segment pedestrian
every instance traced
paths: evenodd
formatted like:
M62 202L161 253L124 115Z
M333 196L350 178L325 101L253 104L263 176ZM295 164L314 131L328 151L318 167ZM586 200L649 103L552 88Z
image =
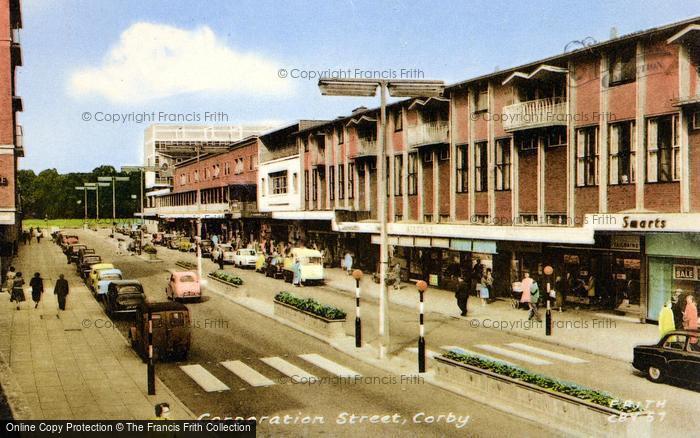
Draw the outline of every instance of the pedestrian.
M352 273L353 259L352 255L350 251L347 251L345 255L343 264L345 268L348 275L351 275Z
M672 303L670 299L661 310L658 319L660 337L663 338L664 335L676 329L672 307Z
M54 287L54 293L57 297L58 304L58 308L62 311L64 311L66 306L66 298L69 293L69 286L67 281L64 277L64 274L60 274Z
M217 256L217 262L220 270L224 270L224 252L223 250L219 250Z
M400 289L401 279L401 266L397 261L392 268L393 272L393 276L394 282L393 287L395 290Z
M30 285L32 292L32 299L35 303L35 309L38 308L39 303L42 295L44 291L43 280L41 277L39 272L35 272L34 276L30 281Z
M530 276L528 272L524 272L524 277L521 281L522 292L520 300L520 304L527 304L528 308L530 308L531 294L531 288L533 284L533 280Z
M292 280L293 285L297 287L301 287L301 266L300 262L298 258L295 258L295 259L294 263L292 267L293 271L293 282Z
M14 279L13 284L11 296L11 302L14 301L17 305L16 310L20 310L20 303L26 301L24 289L24 285L25 283L21 272L17 272L17 273Z
M482 306L486 305L489 300L490 300L493 282L492 270L489 268L487 268L481 283L480 297L482 302Z
M484 266L482 263L480 258L477 258L472 270L472 278L477 280L475 281L479 282L484 276Z
M698 316L697 307L696 303L695 298L691 293L686 296L686 304L685 309L683 313L683 328L687 330L696 330L698 327Z
M10 266L5 279L4 290L11 294L14 282L15 277L16 275L14 266Z
M40 243L41 239L43 236L41 229L38 226L35 232L36 237L37 241L37 243Z
M168 403L160 403L155 405L155 417L151 419L153 420L157 420L158 421L165 420L169 419L170 413L170 407Z
M30 231L25 231L26 235L26 243L29 245L31 245L33 234L33 230L30 229Z
M683 289L676 289L672 297L672 309L674 316L674 323L675 327L679 328L683 327L683 315L686 305L686 298L687 294L683 293Z
M540 290L537 282L534 278L532 284L530 288L530 298L529 307L528 320L534 319L539 322L541 321L538 311L539 302L540 294Z
M467 310L469 291L469 284L465 280L465 274L460 273L458 277L458 285L455 293L455 297L457 300L457 304L460 310L460 316L467 316Z

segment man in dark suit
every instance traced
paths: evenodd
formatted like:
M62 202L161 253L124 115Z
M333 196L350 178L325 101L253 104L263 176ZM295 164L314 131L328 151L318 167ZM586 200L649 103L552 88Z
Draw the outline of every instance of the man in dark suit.
M59 278L56 282L54 289L54 293L57 297L59 309L63 311L65 310L66 298L69 293L69 287L68 283L63 274L59 274Z
M467 306L469 293L470 289L469 284L465 280L465 275L461 272L458 278L458 285L455 294L457 300L457 304L461 312L460 316L467 316Z

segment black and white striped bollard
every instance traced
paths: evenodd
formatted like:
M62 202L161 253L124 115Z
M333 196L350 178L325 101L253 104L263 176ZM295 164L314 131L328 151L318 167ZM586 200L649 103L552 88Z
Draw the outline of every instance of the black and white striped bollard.
M356 304L355 333L355 344L357 348L361 348L362 344L362 334L360 306L360 281L363 275L363 271L357 269L352 272L353 279L354 277L356 284L355 292Z
M427 290L428 286L426 282L421 280L416 283L418 289L419 295L419 329L418 352L418 363L419 373L425 373L425 342L424 335L425 337L424 322L424 292Z

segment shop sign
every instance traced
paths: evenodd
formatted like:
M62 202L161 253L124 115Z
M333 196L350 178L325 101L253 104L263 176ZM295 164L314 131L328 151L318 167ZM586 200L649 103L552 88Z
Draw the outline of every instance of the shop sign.
M432 247L439 248L449 248L450 246L450 241L449 239L441 238L432 238Z
M438 275L436 274L430 274L429 277L429 285L432 286L438 286Z
M673 276L674 280L700 281L699 270L697 266L689 265L673 265Z
M624 250L629 251L633 251L638 252L640 249L640 240L639 236L633 235L614 235L611 239L611 249Z
M579 264L579 256L577 255L573 255L565 254L564 257L564 263L567 264Z
M624 259L623 264L624 268L629 269L634 269L638 270L641 269L641 260L639 259Z

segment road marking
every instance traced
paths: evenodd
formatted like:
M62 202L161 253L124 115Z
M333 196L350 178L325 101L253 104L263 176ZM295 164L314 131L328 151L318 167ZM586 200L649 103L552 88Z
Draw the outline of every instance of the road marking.
M441 354L432 350L426 350L426 356L431 359L434 359L435 357L440 355ZM410 347L405 349L405 351L407 351L411 353L415 354L419 353L417 347Z
M633 323L639 324L640 323L640 319L626 316L618 315L607 313L595 313L594 315L602 318L618 320Z
M298 356L323 370L340 377L358 377L362 375L355 371L323 357L317 354L303 354Z
M181 369L201 387L207 392L227 391L231 389L199 364L189 365L180 366Z
M550 358L555 359L574 364L587 363L588 361L572 356L554 352L548 350L542 349L525 344L519 343L509 343L508 346L518 349L538 354L538 355Z
M311 374L279 357L269 357L267 358L261 358L260 360L275 369L291 378L294 382L299 383L314 382L319 379Z
M494 353L508 357L526 362L537 365L551 365L552 363L546 360L535 357L517 352L509 350L499 347L487 344L476 344L475 347Z
M517 367L517 365L511 362L485 354L481 353L475 352L471 350L460 347L454 346L441 346L440 348L445 350L452 351L459 354L464 354L471 355L490 360L499 362L508 365L512 366Z
M236 375L250 385L255 387L275 385L275 382L269 379L252 368L240 361L236 360L237 361L227 361L221 362L221 365Z

